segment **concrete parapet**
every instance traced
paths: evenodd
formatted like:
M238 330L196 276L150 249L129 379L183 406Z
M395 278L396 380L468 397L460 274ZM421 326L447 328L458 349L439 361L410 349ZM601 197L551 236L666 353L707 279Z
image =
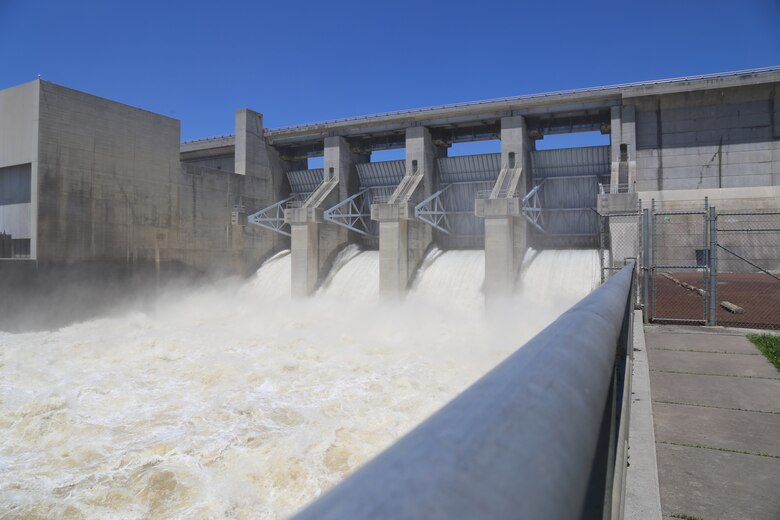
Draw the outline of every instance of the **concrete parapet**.
M410 220L414 220L414 206L408 203L403 203L393 204L387 203L385 204L372 204L371 209L371 219L379 222L394 221L401 219Z
M498 199L477 199L475 202L475 216L482 218L517 217L521 217L520 208L520 202L519 198L502 198Z

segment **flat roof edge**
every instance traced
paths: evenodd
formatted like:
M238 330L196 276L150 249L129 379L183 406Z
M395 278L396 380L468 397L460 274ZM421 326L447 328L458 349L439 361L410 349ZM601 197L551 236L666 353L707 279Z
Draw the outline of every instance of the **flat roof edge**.
M265 130L265 135L271 138L284 136L286 134L299 134L352 125L374 123L391 119L418 119L422 116L436 117L438 114L460 109L467 111L489 110L496 111L510 111L540 103L591 98L603 98L611 96L631 97L724 87L723 83L727 81L727 87L738 86L742 84L759 84L780 81L780 66L768 67L727 72L644 81L530 94L425 107L328 120ZM219 139L230 139L231 145L234 139L233 135L184 141L181 149L186 145L193 146L197 143L218 145Z

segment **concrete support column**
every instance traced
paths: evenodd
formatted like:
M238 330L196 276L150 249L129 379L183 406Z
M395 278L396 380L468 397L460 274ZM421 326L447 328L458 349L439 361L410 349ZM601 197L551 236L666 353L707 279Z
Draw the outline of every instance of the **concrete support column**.
M433 241L433 231L431 227L414 219L414 206L431 195L438 187L438 179L436 159L446 153L446 149L435 145L428 129L423 127L413 127L406 130L406 175L387 204L372 204L372 219L380 222L380 291L384 299L399 299L403 297L413 276L423 259L424 254Z
M510 167L523 168L523 177L528 178L527 171L530 167L530 144L524 116L510 116L501 119L501 163L502 167ZM512 157L514 157L514 167L512 164Z
M611 165L610 192L615 193L621 191L633 191L636 180L636 131L635 106L625 105L627 106L615 106L611 108Z
M636 114L634 105L623 106L622 113L622 133L623 143L627 144L628 158L628 176L629 192L635 192L637 166L636 153Z
M527 191L528 181L531 177L530 164L530 153L531 145L526 128L525 119L521 116L502 118L501 142L502 168L522 168L522 175L517 185L517 197L502 197L476 200L475 215L485 219L485 293L488 298L511 294L514 289L515 281L527 247L527 224L520 210L520 201Z
M229 206L236 205L248 214L269 206L287 197L290 191L286 176L286 172L300 166L283 160L277 150L265 141L262 114L248 109L240 109L236 111L235 127L235 147L234 172L244 176L241 184L244 188L229 194ZM227 222L234 224L229 227L228 239L234 248L242 249L242 254L253 255L244 262L249 266L256 267L261 260L282 249L289 247L289 239L283 235L254 226L245 226L239 219L232 219L233 207L228 207ZM262 250L258 251L258 244L262 244Z
M351 239L350 232L344 228L325 221L323 217L324 211L353 194L358 188L358 180L355 163L366 160L365 156L352 154L348 141L341 137L327 137L324 144L324 181L302 207L286 209L284 218L291 226L292 296L301 297L311 294L332 264L336 254Z

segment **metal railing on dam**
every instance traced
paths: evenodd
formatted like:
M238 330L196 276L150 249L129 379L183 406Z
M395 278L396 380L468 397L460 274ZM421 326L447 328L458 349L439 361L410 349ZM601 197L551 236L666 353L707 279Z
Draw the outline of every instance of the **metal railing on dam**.
M295 519L393 518L536 519L622 518L631 391L632 327L634 264L629 264L427 420L300 513Z

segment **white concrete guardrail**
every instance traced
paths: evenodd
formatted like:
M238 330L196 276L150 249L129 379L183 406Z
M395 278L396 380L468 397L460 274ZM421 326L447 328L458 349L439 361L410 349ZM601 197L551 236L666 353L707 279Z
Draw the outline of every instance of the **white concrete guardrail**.
M631 389L633 264L628 265L427 420L294 517L299 520L318 519L529 519L622 518Z

